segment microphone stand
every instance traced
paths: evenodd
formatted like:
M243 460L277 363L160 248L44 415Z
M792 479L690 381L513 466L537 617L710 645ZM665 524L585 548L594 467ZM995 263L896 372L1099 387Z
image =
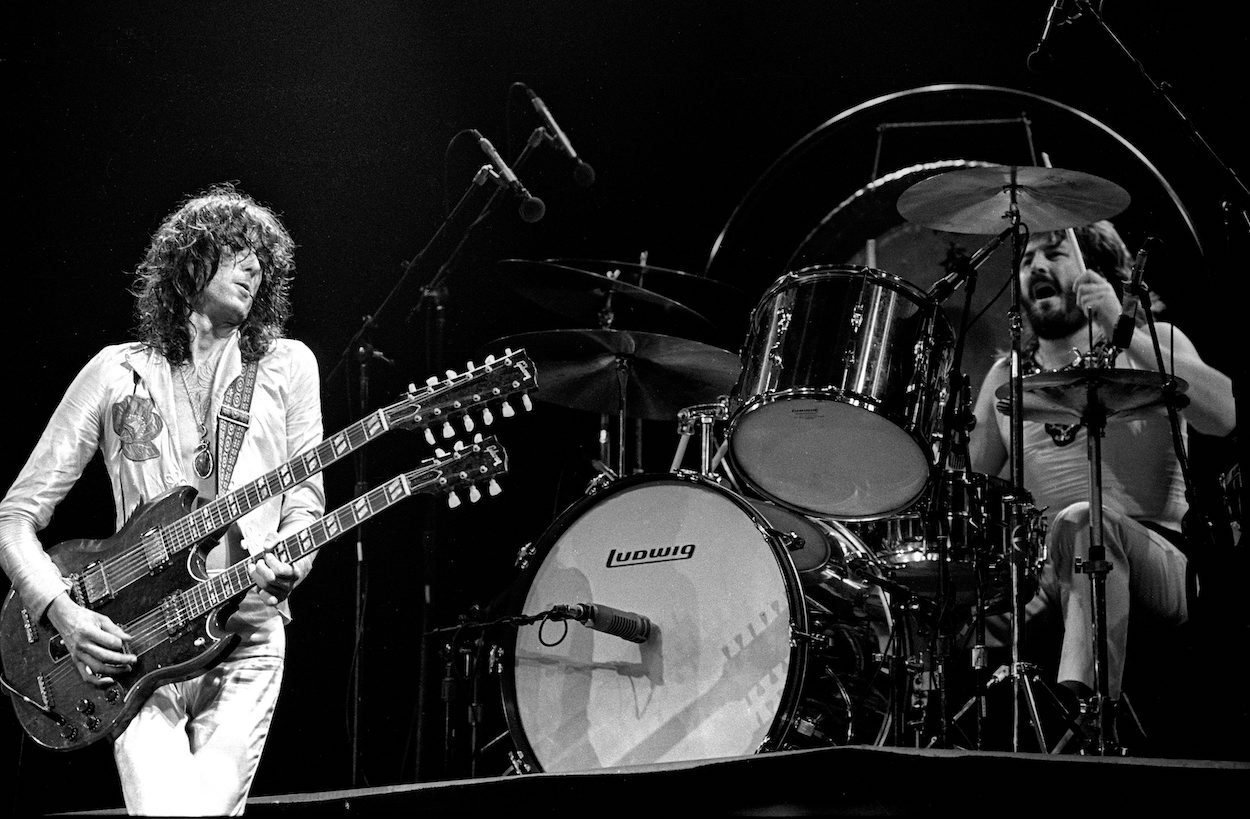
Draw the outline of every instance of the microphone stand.
M427 370L436 371L442 368L446 326L445 308L449 295L446 283L456 261L475 228L486 220L496 208L506 184L488 163L480 167L473 181L444 223L443 228L456 217L467 201L474 188L493 180L496 186L475 218L468 225L446 259L431 278L421 289L415 304L405 319L410 321L425 309L434 315L425 322ZM421 531L423 584L421 602L421 622L426 625L436 619L437 602L433 580L438 572L437 549L437 505L427 502L426 513L421 516ZM415 768L417 781L422 781L425 772L426 720L430 702L431 671L434 667L434 647L426 631L421 638L421 667L416 709ZM530 136L524 149L510 167L520 168L534 148L541 143L546 133L538 127ZM451 726L445 719L444 732L444 765L451 759ZM408 265L409 270L418 263L433 243L433 239Z
M1232 192L1231 199L1221 203L1225 214L1225 237L1231 239L1231 216L1235 211L1243 242L1250 242L1250 190L1230 165L1223 160L1168 92L1167 87L1155 81L1143 64L1119 37L1089 0L1073 0L1081 16L1088 16L1116 49L1134 68L1151 93L1162 101L1163 105L1182 127L1190 141L1218 170ZM1233 379L1235 428L1238 432L1234 448L1241 477L1239 508L1245 510L1250 500L1250 490L1245 481L1245 476L1250 473L1250 435L1245 434L1250 425L1250 364L1242 357L1238 357ZM1181 466L1186 478L1186 495L1190 502L1190 514L1208 507L1194 504L1198 494L1185 471L1186 461L1182 459ZM1214 535L1204 515L1195 534L1204 545L1214 545ZM1147 317L1153 337L1155 331L1148 308ZM1223 607L1232 606L1231 601L1220 601ZM1188 513L1183 521L1192 522Z
M1236 202L1227 200L1221 203L1225 214L1225 231L1231 228L1230 214L1236 211L1238 227L1243 233L1243 239L1250 240L1250 190L1230 165L1223 160L1168 92L1167 86L1156 81L1141 62L1107 23L1089 0L1074 0L1080 15L1092 19L1104 35L1133 67L1154 96L1158 97L1168 111L1179 123L1192 143L1215 165L1232 190ZM1238 370L1235 374L1233 387L1235 414L1235 429L1239 431L1235 448L1237 455L1236 460L1243 478L1241 487L1240 508L1245 509L1250 498L1250 489L1243 479L1250 471L1250 436L1244 432L1250 428L1250 365L1243 357L1238 357Z

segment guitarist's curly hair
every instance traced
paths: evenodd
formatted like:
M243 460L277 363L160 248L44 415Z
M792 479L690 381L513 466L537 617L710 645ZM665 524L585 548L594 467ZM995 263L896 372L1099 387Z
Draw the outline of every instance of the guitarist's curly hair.
M294 242L275 212L235 188L234 183L221 183L185 200L158 228L135 272L131 293L135 296L136 338L159 351L174 365L190 361L188 319L194 302L215 274L222 257L249 250L255 253L262 270L262 280L248 315L240 330L240 350L245 363L260 359L283 334L290 312L290 284L294 271Z

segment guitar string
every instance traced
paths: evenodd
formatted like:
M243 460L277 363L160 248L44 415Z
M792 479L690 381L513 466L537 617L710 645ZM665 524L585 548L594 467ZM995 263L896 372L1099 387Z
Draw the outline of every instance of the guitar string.
M394 485L402 489L403 484L397 477L368 492L272 547L270 551L284 549L289 557L292 553L286 541L299 548L299 535L318 526L328 533L325 523L332 518L336 520L335 534L296 555L293 559L301 559L337 537L401 500L423 491L438 482L436 478L420 483L421 473L439 472L441 465L404 474L411 487L392 499L386 489ZM247 568L249 561L245 560L234 564L214 578L182 592L184 603L189 597L200 606L191 608L195 613L188 617L187 622L204 615L219 607L236 595L247 591L251 587L240 585L251 578ZM137 655L141 655L159 646L165 640L156 638L168 631L162 611L153 609L125 625L124 630L132 634L132 646L138 645ZM57 666L45 675L45 682L57 684L72 674L77 674L77 668L67 655L57 662ZM222 598L213 602L215 595L209 596L201 587L204 583L218 587L229 584L240 586ZM355 511L358 500L367 501L369 512L358 516ZM341 519L349 514L351 518L345 527ZM382 504L374 509L375 502Z
M108 578L117 583L119 588L130 584L148 573L150 566L141 546L136 546L102 564L107 575L116 570L117 576ZM321 469L348 455L358 447L371 441L366 425L374 417L372 413L368 418L364 418L316 446L319 450L339 436L346 438L349 448L336 457L331 446L331 460L318 459ZM171 524L167 531L177 546L169 551L170 555L179 553L209 535L197 535L196 528L189 518L195 515L210 517L204 510L210 510L219 499L215 499L204 508ZM509 355L504 359L469 370L467 380L457 384L454 379L461 376L450 376L445 382L430 389L419 398L424 401L436 399L453 387L462 387L484 375L492 373L495 368L516 367ZM393 413L404 407L412 407L417 396L410 396L381 410L390 422L375 437L388 431L395 422ZM523 381L514 379L509 393L489 396L484 402L478 393L472 399L476 405L487 405L495 400L504 400L519 391ZM239 493L268 483L268 478L276 474L282 467L240 489ZM256 499L255 506L272 497L272 488L269 496ZM298 481L305 480L316 472L311 472ZM287 466L304 456L296 456ZM363 440L355 436L363 433Z
M317 456L321 470L372 440L365 428L364 420L320 443L307 454L298 456L278 469L226 496L211 501L202 508L170 524L165 531L167 539L175 545L168 550L170 556L180 553L209 535L200 534L199 528L191 519L205 518L209 519L228 506L227 500L240 494L248 499L252 508L273 497L273 488L262 498L259 486L269 484L281 469L296 465L318 449L326 448L333 457L329 459L323 455ZM142 545L136 545L117 556L101 563L110 581L109 585L120 587L127 585L147 574L151 568ZM334 455L332 442L336 436L344 437L350 447L340 455ZM305 480L317 471L310 471L307 475L297 479L295 483Z
M273 489L267 486L270 478L284 467L280 467L264 477L223 498L215 499L202 509L171 524L166 532L173 540L175 547L169 550L169 556L179 553L210 535L198 533L195 524L190 520L194 517L210 518L225 505L224 500L253 488L257 488L257 498L252 505L256 506L272 497ZM133 547L122 554L103 562L102 566L110 586L124 587L147 574L151 567L141 545ZM330 459L318 454L319 469L325 468L371 440L366 425L373 418L372 414L315 446L314 452L324 448L329 449ZM484 375L492 373L496 367L516 367L509 355L501 361L472 368L466 374L468 379L457 384L454 379L464 376L450 376L442 385L433 387L420 397L424 402L438 398L453 387L462 387ZM417 396L410 396L383 409L383 413L390 422L375 437L388 431L394 423L393 413L404 407L412 407ZM498 399L505 400L519 390L524 380L513 379L510 393L490 396L483 403L479 393L474 395L472 401L476 404L487 404ZM348 449L337 456L330 445L336 437L347 438ZM271 493L265 497L259 497L259 487L264 483ZM306 456L300 455L283 466L290 466ZM300 482L320 470L313 470L295 482Z

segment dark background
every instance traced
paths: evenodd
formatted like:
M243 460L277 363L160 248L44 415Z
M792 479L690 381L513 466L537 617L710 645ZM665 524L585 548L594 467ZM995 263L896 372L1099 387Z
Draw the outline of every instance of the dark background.
M873 178L874 129L882 122L1025 116L1055 166L1099 175L1123 185L1135 202L1117 222L1132 250L1150 233L1166 241L1146 277L1209 362L1232 374L1242 362L1244 248L1225 231L1222 204L1236 189L1121 53L1087 21L1058 32L1052 69L1036 74L1025 68L1049 4L1034 2L573 3L213 2L43 5L6 11L0 71L4 86L7 175L3 344L9 355L0 482L12 480L73 375L100 346L123 339L132 325L129 275L154 228L183 196L226 179L280 211L299 245L291 335L308 343L320 361L327 433L358 419L353 368L337 364L365 315L374 314L470 183L484 157L459 131L475 127L513 160L539 120L511 83L523 81L542 96L598 178L591 188L575 187L569 165L554 150L538 149L517 172L548 207L543 221L524 225L506 200L472 233L449 278L442 349L432 347L429 314L411 315L419 283L449 254L450 242L437 242L381 311L371 339L396 365L371 367L371 408L391 402L404 385L499 349L492 340L512 333L577 325L511 294L495 260L563 256L649 262L731 282L747 293L742 318L815 222ZM538 537L593 477L597 415L540 402L535 413L495 427L512 458L503 496L452 512L417 498L366 526L368 606L361 658L360 785L415 780L422 584L433 586L435 627L498 597L513 577L517 549ZM355 549L346 539L327 548L295 600L284 691L254 795L351 786L347 688L353 655ZM1227 164L1244 171L1245 29L1233 3L1111 2L1104 17L1153 78L1170 83L1174 100ZM115 806L122 802L105 744L64 756L30 746L8 709L0 709L0 769L22 784L7 791L19 808L45 810ZM974 128L892 134L876 168L881 173L940 158L1039 165L1016 130ZM58 512L45 543L111 531L111 502L98 460ZM462 751L445 764L436 678L420 750L423 779L467 776ZM418 437L399 433L366 453L371 485L410 467L428 451ZM666 470L678 439L672 422L646 424L644 468ZM1195 440L1195 462L1211 476L1232 464L1231 441ZM325 475L332 508L353 497L353 469L340 463ZM482 742L504 731L494 679L488 681ZM730 324L699 338L737 352L743 329ZM1006 279L999 255L981 276L987 301ZM902 224L888 202L864 237ZM1190 697L1202 697L1197 668L1175 668ZM970 349L969 372L983 372L992 347ZM423 536L433 547L435 570L423 571ZM452 243L464 235L464 219L443 233ZM475 188L469 215L483 207L487 192ZM996 309L980 325L1003 324Z

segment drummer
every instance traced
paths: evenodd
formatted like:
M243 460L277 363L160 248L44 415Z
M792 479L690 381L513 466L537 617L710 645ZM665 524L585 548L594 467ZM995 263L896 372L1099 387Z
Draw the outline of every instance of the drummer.
M1112 570L1105 576L1109 695L1113 704L1120 698L1131 603L1135 616L1146 610L1171 623L1181 624L1188 619L1187 565L1180 525L1186 509L1183 478L1174 449L1166 409L1160 405L1125 416L1110 416L1101 450L1104 545ZM1048 611L1059 616L1063 630L1057 681L1083 701L1095 693L1091 576L1074 572L1074 558L1087 558L1090 538L1089 477L1086 436L1082 423L1067 425L1032 421L1026 418L1023 424L1023 480L1037 507L1050 515L1046 562L1040 575L1038 592L1025 611L1028 617ZM1027 321L1022 365L1025 374L1060 370L1074 365L1074 350L1089 350L1087 311L1092 311L1094 345L1109 345L1122 308L1120 294L1130 272L1130 255L1111 222L1101 221L1074 231L1086 269L1084 273L1063 231L1030 236L1020 269L1021 302ZM1226 436L1234 427L1234 406L1230 379L1204 362L1180 329L1159 321L1157 327L1163 358L1189 386L1181 423L1209 435ZM1010 419L996 411L996 390L1008 380L1008 360L996 361L982 384L975 406L977 423L969 441L972 467L979 472L998 474L1009 464ZM1151 338L1140 310L1131 345L1116 358L1115 368L1157 370Z

